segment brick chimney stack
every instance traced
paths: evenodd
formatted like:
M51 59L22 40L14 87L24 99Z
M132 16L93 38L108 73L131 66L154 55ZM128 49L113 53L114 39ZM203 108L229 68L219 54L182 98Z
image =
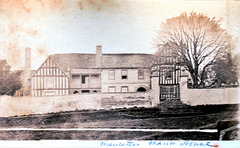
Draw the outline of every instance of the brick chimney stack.
M25 64L24 79L24 84L23 84L25 95L30 95L31 85L31 48L27 47L25 49Z
M101 68L101 64L102 52L102 46L101 45L97 45L96 48L96 67Z

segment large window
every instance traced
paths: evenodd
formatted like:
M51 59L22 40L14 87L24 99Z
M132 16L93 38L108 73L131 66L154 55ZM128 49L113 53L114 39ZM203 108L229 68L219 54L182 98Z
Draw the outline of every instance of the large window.
M108 90L109 88L109 92L116 92L116 87L114 86L109 86Z
M109 70L109 78L110 80L114 80L115 78L115 71L113 70Z
M127 70L122 70L121 75L122 73L122 79L127 79Z
M138 69L138 79L144 79L144 69Z
M121 88L121 92L128 92L128 86L122 86Z

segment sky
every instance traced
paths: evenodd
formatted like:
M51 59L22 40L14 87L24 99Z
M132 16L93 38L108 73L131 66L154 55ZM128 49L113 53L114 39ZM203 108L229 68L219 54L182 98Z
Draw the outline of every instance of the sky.
M153 39L156 35L156 30L159 30L160 24L167 19L173 17L177 16L184 12L190 13L192 11L199 13L203 13L210 17L214 17L222 21L222 27L227 30L229 34L233 35L239 48L240 46L239 40L240 34L240 1L233 1L219 0L215 1L191 0L186 1L180 0L118 0L0 0L0 59L7 59L13 70L20 69L24 69L24 52L26 47L32 48L32 69L37 69L50 54L65 53L95 53L96 49L96 45L102 45L103 53L153 53L156 51Z

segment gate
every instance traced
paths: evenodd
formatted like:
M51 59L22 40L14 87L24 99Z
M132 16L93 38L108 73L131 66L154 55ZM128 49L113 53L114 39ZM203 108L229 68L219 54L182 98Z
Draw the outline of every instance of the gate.
M170 49L167 45L162 47L161 52L159 52L153 65L151 71L151 77L158 77L159 79L159 84L160 92L159 97L160 101L162 101L166 99L180 99L180 90L179 86L181 71L180 69L181 67L180 63L176 57L173 53L173 51L174 50Z
M180 67L176 65L160 65L159 68L159 80L160 94L159 96L160 100L171 99L180 99L180 90L179 85L180 77Z
M180 90L179 85L160 85L160 99L161 101L167 99L179 99L180 97Z

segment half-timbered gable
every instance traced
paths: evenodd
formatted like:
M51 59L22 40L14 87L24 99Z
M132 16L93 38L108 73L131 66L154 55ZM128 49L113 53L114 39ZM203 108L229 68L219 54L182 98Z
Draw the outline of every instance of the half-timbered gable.
M67 75L50 56L49 56L36 72L32 75L32 80L31 78L32 83L31 86L32 96L40 96L59 95L64 95L69 94L69 78Z
M166 45L164 45L156 54L156 58L151 70L151 77L157 77L160 89L160 97L159 95L160 100L176 98L179 99L180 97L180 90L179 85L181 72L180 68L179 59L174 54L174 52L172 48L170 48Z

